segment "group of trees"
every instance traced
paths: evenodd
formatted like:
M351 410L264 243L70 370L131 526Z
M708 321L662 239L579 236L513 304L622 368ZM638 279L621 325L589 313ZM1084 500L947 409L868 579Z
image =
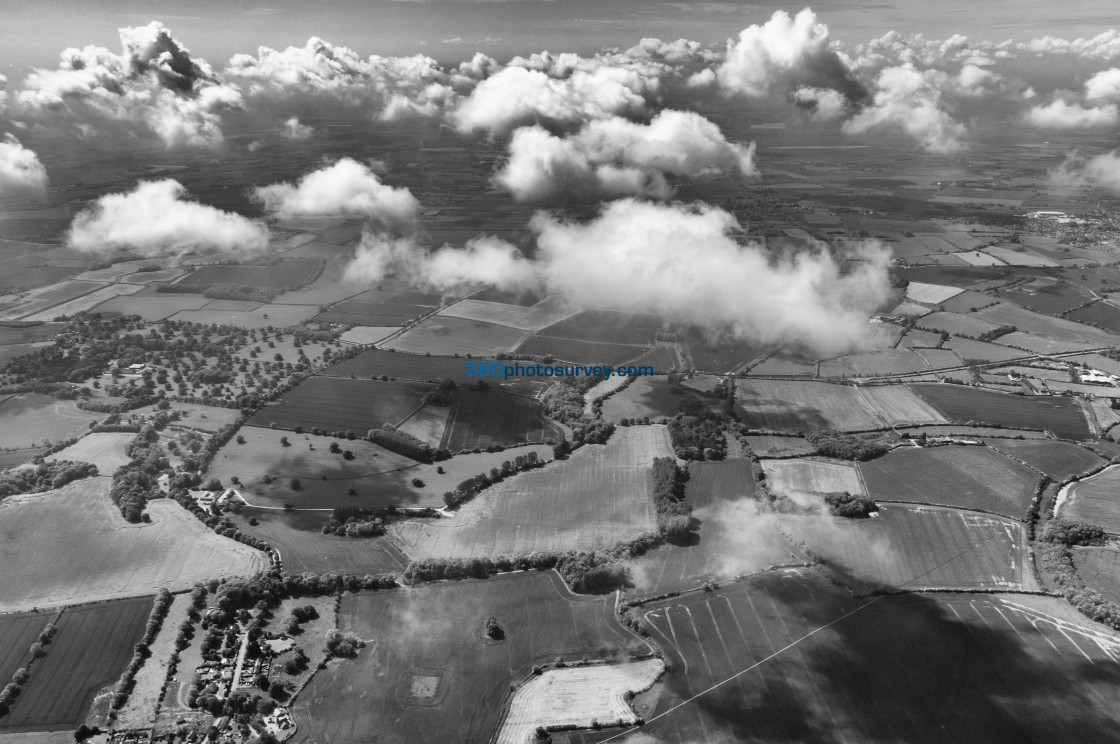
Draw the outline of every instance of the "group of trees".
M881 437L865 437L829 431L807 433L806 438L814 446L818 455L839 459L857 461L866 461L877 457L890 450L890 444Z
M825 501L831 514L838 516L852 518L867 518L871 513L879 511L878 505L870 499L857 497L847 492L825 494Z
M357 656L357 652L367 644L354 634L337 629L333 629L326 635L326 648L329 655L338 658L353 658Z
M513 461L507 460L503 462L501 468L492 468L489 473L483 473L467 479L459 484L454 491L450 491L443 494L443 500L448 508L455 508L469 500L482 490L500 482L510 475L543 466L535 450L526 454L516 456Z
M0 472L0 498L7 496L26 493L37 493L60 488L76 480L97 475L98 471L97 467L90 463L59 460L61 461L42 462L32 467L17 468Z
M15 700L22 693L22 688L30 678L30 664L14 671L10 681L0 691L0 718L8 714ZM49 646L59 629L53 620L40 634L38 638L29 649L32 657L32 663L45 655L45 647Z
M230 612L253 607L262 602L268 607L285 598L311 596L328 596L345 591L378 590L398 586L393 576L333 574L287 574L275 569L250 576L231 579L216 587L216 604L220 610Z
M1107 540L1107 535L1101 527L1080 522L1056 518L1050 520L1041 533L1038 544L1042 567L1059 588L1062 595L1083 614L1097 622L1102 623L1120 631L1120 606L1085 584L1074 563L1073 550L1077 547L1103 545Z
M443 449L434 450L429 444L405 432L390 428L383 428L379 429L370 429L367 436L368 440L391 451L424 463L430 463L436 460L444 460L451 457L451 453Z
M685 484L688 479L688 473L679 467L673 458L660 457L654 459L652 467L653 495L658 529L668 542L681 543L688 539L692 524L692 507L685 501Z
M150 647L162 626L173 600L173 595L166 589L161 589L157 595L142 638L135 646L133 656L127 668L115 687L111 701L111 707L115 710L122 708L127 701L135 683L135 676L151 653Z

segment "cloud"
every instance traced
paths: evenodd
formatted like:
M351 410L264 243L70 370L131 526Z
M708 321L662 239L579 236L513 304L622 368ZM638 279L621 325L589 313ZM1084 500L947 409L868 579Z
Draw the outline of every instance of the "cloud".
M1120 68L1112 68L1094 74L1085 82L1085 95L1088 100L1115 100L1120 99Z
M120 250L127 250L147 256L168 253L180 254L194 250L245 254L263 250L268 244L268 231L261 223L209 206L186 200L186 189L174 179L142 181L132 192L103 195L75 217L67 236L67 245L80 251L94 253L110 253Z
M1036 106L1027 113L1026 122L1032 126L1045 129L1077 129L1110 126L1120 123L1120 109L1114 104L1086 108L1079 103L1068 103L1061 99L1056 99L1049 104Z
M1087 158L1074 153L1068 157L1064 163L1049 174L1051 183L1061 188L1101 188L1120 195L1120 151L1114 151Z
M103 47L70 48L62 51L58 69L37 69L28 75L15 99L20 112L33 116L44 115L55 121L60 114L75 116L87 127L86 116L91 114L105 120L143 123L169 146L218 147L224 140L221 130L221 112L242 107L241 91L219 81L206 61L192 56L159 21L144 26L119 29L122 52L117 54Z
M593 121L585 125L578 133L560 138L539 127L525 127L515 131L510 143L510 158L494 179L520 201L536 201L563 194L585 197L631 195L665 199L673 194L665 175L696 178L737 173L747 178L757 174L754 146L729 143L715 124L693 112L664 110L648 124L638 124L619 117Z
M1080 38L1069 40L1047 36L1014 45L1016 49L1040 55L1067 55L1088 59L1111 60L1120 59L1120 30L1110 29L1090 38Z
M948 74L934 70L919 70L908 64L884 69L877 77L875 83L877 89L870 104L841 126L844 134L855 135L881 129L891 129L903 131L929 152L945 154L960 151L964 146L961 140L966 134L966 127L955 119L944 109L941 89L948 84Z
M335 163L307 174L300 178L297 184L281 183L255 188L252 199L261 203L271 215L282 218L317 215L342 215L375 219L385 222L405 222L414 218L419 209L419 203L407 188L398 188L384 184L370 167L349 158L343 158Z
M804 86L791 93L791 100L797 105L811 112L814 119L821 121L832 121L843 117L848 113L850 106L848 100L838 91L828 88L820 88Z
M877 343L868 316L889 294L889 252L874 243L852 244L839 251L847 257L843 264L824 246L779 256L754 243L741 244L733 236L739 226L730 214L705 205L663 205L625 199L604 206L599 216L587 223L565 221L545 212L538 212L529 224L536 235L536 255L527 262L513 246L490 238L483 254L460 256L454 268L465 281L488 278L505 290L523 288L531 281L542 290L562 295L573 304L662 315L671 321L698 325L711 332L762 343L803 343L830 354ZM422 281L428 275L442 277L441 269L451 264L452 247L428 255L405 241L381 239L354 274L372 282L397 270Z
M413 284L427 286L443 291L455 290L489 284L512 290L525 290L538 285L537 268L515 247L497 238L485 236L470 240L462 250L445 247L426 253L409 238L393 238L385 234L366 231L363 235L354 259L346 268L344 279L352 283L375 284L391 273L400 276Z
M777 86L789 92L804 86L837 90L850 101L862 100L867 95L830 44L828 26L818 22L814 12L807 7L792 18L786 11L776 11L765 24L750 26L742 30L737 39L728 40L725 60L716 70L717 80L724 91L754 98L766 96Z
M35 152L23 146L16 138L9 134L0 143L0 195L14 191L25 191L37 193L45 192L48 182L47 173Z
M302 124L297 117L292 117L285 121L281 128L281 134L286 138L292 140L307 140L314 134L315 130L310 126Z

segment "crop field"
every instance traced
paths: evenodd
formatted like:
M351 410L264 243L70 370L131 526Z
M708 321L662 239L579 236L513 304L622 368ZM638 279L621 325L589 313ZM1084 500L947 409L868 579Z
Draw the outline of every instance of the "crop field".
M1089 623L1064 620L1064 603L1049 597L946 595L909 595L859 599L810 576L788 572L754 578L743 584L646 606L643 617L666 652L670 668L664 684L634 701L647 723L640 731L650 742L729 741L937 741L941 730L963 744L1011 743L1028 736L1039 741L1063 741L1072 730L1089 740L1111 739L1120 719L1117 708L1101 703L1120 692L1120 674L1115 637ZM654 721L653 717L718 684L715 689ZM777 653L797 641L789 653Z
M1054 267L1060 265L1055 261L1038 253L1033 252L1022 246L992 246L985 248L985 252L999 259L1008 265L1015 266L1040 267Z
M1067 477L1092 470L1104 464L1105 460L1089 450L1072 443L1047 440L1022 440L1009 439L991 443L997 449L1018 459L1047 474L1055 481L1060 481Z
M380 326L360 325L351 328L342 334L338 339L344 343L349 344L365 345L374 344L386 338L399 330L399 327L393 326Z
M508 711L495 740L495 744L522 744L530 740L539 726L574 726L580 728L591 728L593 723L631 725L638 719L628 702L628 696L649 689L665 669L662 659L647 659L642 661L574 668L552 669L533 677L517 689L510 702Z
M14 320L28 316L80 297L106 286L102 283L71 280L66 280L30 292L14 307L0 311L0 321Z
M227 324L249 329L260 329L272 326L283 328L299 324L314 317L319 310L315 305L275 304L258 304L250 309L234 310L224 310L210 309L213 302L208 305L198 310L183 310L172 317L176 320L186 320L198 323L214 323Z
M811 498L812 496L833 493L846 492L856 495L863 495L864 488L855 465L845 462L814 459L785 459L783 460L769 460L762 463L769 487L773 492L785 495L804 505L821 504L820 500Z
M444 437L453 407L441 407L427 404L396 426L398 430L408 434L428 444L434 448L438 448Z
M413 319L432 312L436 307L409 304L365 302L349 299L332 306L315 317L318 322L364 325L400 326Z
M452 397L451 412L440 446L454 452L497 444L508 445L522 442L541 443L548 439L562 437L562 430L545 418L541 404L530 398L498 390L481 391L457 390Z
M915 329L911 329L901 338L900 345L905 348L934 348L940 345L942 338L940 334L932 332Z
M648 345L653 343L656 333L664 327L664 321L657 316L596 310L585 310L549 326L542 331L543 335L560 338L628 345Z
M802 437L792 437L768 435L746 436L747 445L758 457L785 457L809 455L815 453L815 447Z
M925 304L936 305L960 294L961 289L957 287L917 282L910 282L906 289L906 297L913 301Z
M1120 334L1120 308L1103 300L1068 313L1065 317L1070 320L1095 326L1114 334Z
M932 406L909 390L906 386L896 385L871 385L858 388L858 392L863 396L877 416L888 425L895 426L906 424L934 424L947 422L945 418Z
M917 384L909 386L911 390L921 396L950 420L961 422L971 421L1002 426L1050 430L1059 438L1077 440L1087 439L1090 433L1082 411L1075 401L1065 397L1041 396L1020 396L981 390L961 385L939 384Z
M1111 407L1111 401L1100 398L1095 398L1087 402L1089 410L1099 429L1103 432L1120 423L1120 411Z
M51 396L35 393L26 393L13 396L0 401L0 417L5 423L0 429L0 447L11 447L22 448L41 444L45 439L53 442L64 440L88 430L89 422L103 418L104 414L98 414L78 409L74 401L59 400Z
M941 306L944 311L952 313L965 314L986 306L999 302L993 296L970 290L968 290L942 303Z
M944 331L952 335L964 335L976 337L996 329L998 325L976 318L975 315L963 315L945 312L937 312L919 319L917 325L921 328L940 332Z
M647 352L645 347L561 338L541 335L531 335L515 350L520 354L552 355L555 359L577 364L605 364L616 365L633 360Z
M557 296L528 307L518 305L469 299L458 302L442 310L440 315L497 324L532 332L539 331L561 320L575 311Z
M1072 321L1032 312L1008 303L999 304L979 310L975 315L986 321L999 325L1010 325L1015 327L1021 332L1061 340L1086 344L1097 347L1120 344L1120 338L1112 334Z
M5 567L5 581L0 584L0 611L14 611L154 593L158 588L185 589L202 580L220 576L246 575L262 569L266 563L261 552L215 533L176 503L162 498L148 503L152 524L129 524L108 497L110 478L100 477L80 481L47 493L8 497L0 502L0 561Z
M8 716L0 719L0 730L54 730L75 728L83 721L95 695L101 688L116 681L132 656L134 646L142 636L152 605L150 596L82 606L64 610L58 624L58 632L43 658L34 664L30 678Z
M151 727L155 722L160 700L160 693L164 686L171 657L175 650L175 643L181 624L187 620L190 598L188 594L173 595L171 605L160 629L150 647L151 655L144 662L134 679L134 687L124 707L120 709L117 719L117 726L122 729Z
M0 615L0 680L4 680L5 685L12 679L12 675L20 668L26 666L32 659L30 648L47 625L55 617L54 613L28 612ZM0 731L6 719L0 717Z
M923 371L931 369L924 357L911 349L897 348L888 350L849 355L822 361L820 365L820 377L837 377L882 376Z
M1047 439L1046 433L1040 431L1014 430L992 427L974 427L963 425L948 424L944 425L934 425L900 428L898 432L900 436L916 437L923 433L932 436L956 435L973 438L1002 440L1022 438L1027 439Z
M1070 485L1068 499L1061 507L1059 517L1084 522L1102 527L1111 534L1120 534L1120 467L1109 467L1098 474Z
M260 408L248 423L254 425L267 427L274 423L280 428L293 429L298 426L309 430L316 427L329 431L353 431L363 437L371 428L379 428L385 424L396 425L406 418L422 404L423 398L433 387L421 383L407 382L386 382L327 377L310 377L282 395L279 401Z
M498 575L482 582L446 582L414 588L343 596L339 614L340 628L370 641L354 660L333 661L314 678L295 703L296 742L378 741L382 744L425 744L451 740L484 741L495 733L511 683L522 681L536 664L592 658L616 658L627 652L640 652L649 648L617 623L610 597L572 596L554 572ZM487 638L484 629L487 617L495 617L506 635L500 642Z
M805 381L740 379L736 382L737 390L736 400L749 426L765 430L793 432L820 430L868 430L901 423L942 423L946 419L902 386L872 386L860 387Z
M101 475L112 475L116 469L130 461L125 452L126 447L136 436L131 433L90 433L71 446L45 458L47 461L68 460L78 462L87 462L96 465Z
M672 347L654 347L641 356L628 363L632 365L642 367L653 367L655 373L662 374L679 369L681 365L676 352Z
M414 520L394 523L389 531L411 557L467 557L501 555L523 555L542 550L588 550L610 546L655 529L649 470L655 457L673 456L667 428L658 426L619 428L606 445L587 445L574 452L569 459L548 464L544 468L517 475L481 493L449 517L432 520Z
M870 588L883 585L910 588L993 588L1020 589L1031 573L1028 568L1024 577L1024 538L1022 524L1009 519L936 507L881 505L879 517L866 519L850 519L826 516L786 516L781 519L781 528L820 557L841 582L857 587Z
M319 374L323 376L340 377L348 377L352 374L360 378L386 375L393 378L427 381L436 381L446 378L461 384L469 383L475 379L467 376L467 359L447 356L432 356L375 349L368 349L353 357L326 368Z
M717 374L725 374L739 369L767 355L772 350L731 341L719 342L699 336L688 336L686 340L688 352L694 367L699 371ZM815 373L815 368L810 374Z
M490 323L435 316L425 321L388 342L386 346L403 352L449 356L456 354L479 356L492 356L500 352L511 352L526 338L526 332Z
M1019 359L1029 355L1022 351L994 344L956 337L953 337L942 346L953 351L966 364L974 361L985 362L998 362Z
M143 290L137 294L113 297L96 306L93 310L100 313L118 313L122 315L138 315L149 321L161 320L184 310L197 310L209 303L210 299L199 295L171 293L149 294Z
M29 343L34 342L46 341L52 338L64 328L65 324L59 323L44 323L35 325L19 327L5 326L0 326L0 345Z
M994 297L1011 302L1032 311L1050 315L1060 315L1093 300L1093 294L1087 290L1074 284L1046 277L1033 280L1027 283L998 290L994 293Z
M1064 353L1078 351L1087 351L1100 345L1073 340L1069 340L1059 337L1044 336L1030 333L1015 332L1004 335L997 339L997 343L1010 347L1024 350L1038 354L1047 354Z
M602 403L602 415L605 421L617 422L623 418L642 418L648 416L652 421L675 416L684 392L668 384L667 378L654 376L643 376L636 378L624 389L616 393Z
M907 502L961 507L999 514L1019 519L1026 513L1040 476L1024 466L986 447L949 445L936 447L916 448L907 447L895 449L880 457L860 464L859 469L870 496L874 500Z
M402 572L408 561L387 537L353 538L322 534L321 529L327 520L327 514L320 512L286 512L279 510L249 509L233 519L239 530L264 540L280 552L283 568L290 573L333 573L359 575ZM254 526L247 521L251 517L258 521Z
M43 452L44 448L27 448L2 451L0 451L0 470L6 470L31 461L38 454Z
M920 282L955 286L960 287L973 287L982 282L987 282L994 279L1001 279L1009 275L1007 270L991 267L924 266L924 267L903 268L898 271L900 277L910 282Z
M295 288L302 287L314 281L324 269L324 260L315 258L285 258L270 266L208 266L200 268L180 281L180 285L188 286L201 285L237 285L267 288Z
M141 288L136 285L120 284L113 284L93 291L80 297L43 309L31 314L22 316L23 321L48 321L53 320L60 316L68 316L91 310L105 301L120 296L127 296L138 292Z
M1073 550L1074 564L1081 577L1089 587L1099 592L1111 601L1120 603L1120 551L1113 547L1078 547Z

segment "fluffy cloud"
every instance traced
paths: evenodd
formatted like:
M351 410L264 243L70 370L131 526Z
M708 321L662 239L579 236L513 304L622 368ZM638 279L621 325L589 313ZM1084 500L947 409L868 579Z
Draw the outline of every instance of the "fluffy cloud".
M798 106L811 112L814 119L821 121L832 121L843 117L849 112L850 104L843 94L838 91L828 88L819 88L807 86L803 86L794 91L791 95L791 100Z
M1116 104L1109 104L1098 107L1085 107L1078 103L1068 103L1060 98L1047 105L1034 106L1026 115L1026 120L1029 125L1039 128L1050 129L1074 129L1113 126L1120 122L1120 112Z
M1048 36L1015 45L1016 49L1040 55L1068 55L1088 59L1111 60L1120 59L1120 31L1112 28L1093 37L1069 40Z
M97 253L111 253L118 250L128 250L145 256L192 251L218 251L237 254L261 251L268 245L268 231L262 224L238 215L184 199L187 190L174 179L143 181L132 192L104 195L94 202L74 218L67 236L68 246L84 252Z
M11 135L7 135L0 143L0 195L12 191L27 191L41 193L45 191L48 181L46 171L35 152L25 147Z
M1120 99L1120 68L1112 68L1094 74L1085 82L1085 95L1088 100L1115 100Z
M429 286L444 291L466 288L488 283L508 289L522 290L536 286L539 280L536 266L525 258L517 248L497 238L485 236L473 239L461 250L445 246L432 252L423 252L411 239L390 237L384 234L367 232L363 234L354 259L346 268L344 280L356 283L376 283L390 273L400 276L412 284Z
M902 131L918 142L925 150L935 153L952 153L962 149L966 128L958 122L944 109L941 89L948 84L948 74L934 70L917 70L911 64L884 69L876 79L876 90L871 104L843 124L842 131L847 134L860 134L879 129L892 129Z
M300 177L298 184L282 183L256 188L252 197L261 203L270 214L282 218L316 215L342 215L371 218L386 222L403 222L414 218L419 208L419 203L408 189L392 187L383 183L370 167L349 158L344 158L335 163Z
M763 97L778 86L790 92L800 87L825 88L839 91L851 102L866 97L862 87L852 76L843 61L829 44L829 27L819 22L811 9L806 8L793 17L783 11L776 11L765 24L749 26L741 31L738 38L728 41L725 59L715 72L722 90L752 97Z
M589 122L577 133L563 138L552 135L538 126L516 129L510 143L510 158L494 179L521 201L541 200L560 194L580 196L605 196L634 195L665 199L673 194L665 175L698 178L736 172L748 177L757 174L753 145L729 143L715 124L696 113L667 110L657 115L649 124L639 124L617 117Z
M1067 158L1063 164L1049 174L1052 183L1061 188L1083 188L1090 187L1101 188L1120 195L1120 151L1113 151L1089 158L1085 158L1076 153Z
M281 128L281 133L285 138L293 140L304 140L308 139L313 135L315 130L310 126L302 124L297 117L292 117L285 121Z
M803 342L825 352L837 352L874 342L868 315L889 295L888 252L873 244L851 246L847 271L825 248L777 257L756 244L740 244L733 236L738 226L731 214L707 206L661 205L627 199L607 204L599 216L588 223L567 222L542 211L530 223L537 236L537 255L528 262L513 247L490 238L483 251L477 246L455 259L455 276L492 282L509 289L535 285L577 304L662 314L667 318L758 342ZM447 247L428 255L406 242L381 239L355 274L371 282L395 270L417 279L442 276L455 251Z
M242 106L240 91L219 81L205 60L193 58L162 24L154 22L146 26L119 29L122 51L119 55L102 47L69 48L62 52L59 67L53 70L39 69L29 74L15 99L21 110L29 115L70 113L82 118L89 112L107 119L144 123L169 146L182 145L216 147L223 142L220 114Z

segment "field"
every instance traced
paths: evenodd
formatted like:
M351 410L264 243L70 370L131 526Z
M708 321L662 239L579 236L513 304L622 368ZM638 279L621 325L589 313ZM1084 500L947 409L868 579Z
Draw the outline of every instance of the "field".
M938 384L916 384L909 387L951 420L962 422L972 421L1000 426L1051 430L1058 438L1079 440L1088 438L1090 434L1082 411L1075 401L1064 397L1036 396L1019 396L981 390L960 385Z
M694 367L699 371L717 374L725 374L736 370L767 355L769 350L739 342L720 342L700 336L688 336L687 341L687 349Z
M1098 474L1069 486L1069 497L1060 510L1060 517L1100 526L1111 534L1120 534L1120 467L1110 467Z
M266 564L261 552L216 534L179 505L168 500L151 501L148 508L152 524L128 524L108 497L109 477L83 480L48 493L9 497L0 502L0 560L6 567L6 579L0 586L0 611L14 611L34 607L50 607L104 599L150 594L159 588L184 589L199 581L214 577L251 574Z
M538 726L574 726L580 728L591 728L593 723L631 725L638 720L628 701L628 694L641 692L651 687L664 670L664 662L658 658L639 661L575 668L553 669L531 679L515 691L494 744L523 744L531 739Z
M435 306L382 302L366 302L355 299L349 299L332 306L314 317L317 322L363 325L399 326L435 310Z
M1029 355L1024 352L995 344L955 337L944 343L944 348L951 349L966 364L973 361L988 362L996 362L1020 359Z
M1040 335L1028 333L1014 332L1000 337L996 343L1013 348L1021 349L1038 354L1052 354L1079 351L1086 351L1101 345L1071 340L1058 336Z
M287 258L269 266L232 266L218 265L201 267L183 279L177 284L184 286L205 285L237 285L267 288L296 288L305 286L315 280L323 270L325 262L321 259L311 258Z
M606 343L633 345L648 345L653 343L656 333L663 328L665 322L656 316L595 310L585 310L545 328L541 334L551 337Z
M959 294L962 290L956 287L918 282L910 282L906 289L906 295L910 300L924 304L937 305Z
M768 487L775 493L785 495L802 505L822 505L822 501L811 497L824 494L845 492L855 495L864 495L864 487L860 479L859 473L854 464L837 461L830 461L814 459L765 460L762 465L767 478Z
M42 288L33 290L23 297L19 304L11 308L0 311L0 320L13 320L25 317L75 299L106 286L102 283L71 280L66 280Z
M397 430L411 435L435 448L440 446L449 422L452 407L441 407L427 404L397 426Z
M32 659L30 648L44 628L55 617L54 613L27 612L14 614L0 615L0 680L4 680L5 685L10 681L16 670L27 665ZM4 719L0 717L0 731L3 727Z
M237 419L240 414L239 410L222 407L175 402L170 410L181 412L181 418L170 427L181 427L210 432L216 432L224 426L231 424Z
M255 304L251 307L227 310L212 307L213 303L222 301L214 301L200 309L183 310L170 317L174 320L184 320L196 323L208 324L213 323L232 325L248 329L263 329L271 326L284 327L300 324L316 315L317 307L310 305L278 304Z
M1035 312L1052 315L1060 315L1093 300L1092 292L1073 284L1046 277L1036 279L1021 285L1017 285L999 290L994 293L994 298L1008 301ZM1079 318L1071 318L1080 322Z
M104 415L78 409L74 401L68 401L37 393L27 393L15 395L0 401L0 418L5 424L0 430L0 447L29 447L41 444L46 440L53 442L68 439L88 430L89 421L100 420Z
M558 298L545 300L531 307L470 299L455 303L439 312L444 316L493 323L532 332L538 331L573 313L573 309Z
M152 605L150 596L65 609L58 623L58 634L49 646L45 657L34 664L29 681L9 715L0 720L0 730L45 730L74 729L82 722L98 690L116 681L132 656L133 648L142 636Z
M617 422L623 418L639 418L648 417L652 420L670 418L676 414L682 397L682 391L669 385L666 378L655 376L644 376L636 378L624 389L616 393L602 403L602 414L604 421Z
M961 366L961 361L950 351L925 349L917 350L906 348L898 348L882 351L870 352L839 357L820 362L820 377L853 377L886 376Z
M533 399L497 390L484 391L457 390L452 397L451 415L440 446L454 452L497 444L508 445L524 442L540 443L550 438L560 438L562 433L557 426L546 419L540 404Z
M320 530L327 518L321 512L286 512L279 510L265 510L249 509L235 519L238 529L266 541L279 551L285 571L296 574L306 572L318 574L335 573L363 576L367 574L395 573L404 569L407 561L387 538L350 538L322 534ZM250 525L247 520L250 516L258 521L258 525Z
M184 310L197 310L209 303L210 299L199 295L168 293L149 293L146 289L136 294L113 297L96 306L93 311L100 313L118 313L124 315L138 315L149 321L161 320Z
M119 296L125 296L141 291L137 285L119 284L111 284L63 303L57 304L30 314L21 315L22 320L33 321L50 321L62 316L71 316L78 313L88 311L107 300Z
M734 587L668 600L645 608L643 618L652 626L654 639L665 648L671 670L662 685L634 701L648 722L631 742L754 741L843 742L947 740L971 744L1066 740L1072 730L1085 740L1110 740L1120 722L1120 712L1105 703L1120 691L1120 669L1115 638L1087 622L1061 620L1065 604L1053 598L952 595L913 595L857 599L814 578L788 573L755 578ZM657 719L653 717L718 684L722 686Z
M573 597L554 572L500 575L484 581L446 582L414 588L343 596L339 616L339 627L371 642L352 660L333 661L315 676L295 704L294 715L298 728L293 742L377 741L381 744L422 744L453 740L484 741L494 734L510 685L527 677L533 665L585 658L610 658L625 652L645 650L647 646L617 624L610 597ZM486 618L496 617L506 636L497 642L484 635Z
M606 445L587 445L575 451L568 460L554 462L541 469L518 475L483 492L449 517L432 520L414 520L394 523L389 531L411 557L467 557L499 555L521 555L540 550L594 549L608 546L654 530L654 512L648 477L654 457L673 455L666 427L659 426L619 428Z
M1120 338L1100 330L1072 321L1032 312L1007 303L1000 304L979 310L975 315L982 319L997 325L1013 325L1021 332L1067 341L1078 342L1097 347L1120 344Z
M1006 457L985 447L952 445L926 448L899 448L871 461L860 463L859 469L871 498L875 500L921 503L960 507L994 513L1021 519L1025 514L1040 478L1036 473Z
M351 328L340 336L340 340L345 343L364 345L373 344L378 342L398 331L400 327L390 326L376 326L360 325Z
M994 588L1021 589L1024 581L1031 581L1029 569L1024 573L1023 527L1016 521L937 507L882 505L878 518L856 519L822 516L788 516L781 519L781 530L822 558L838 580L853 587L870 589L879 586L915 588Z
M1111 333L1120 334L1120 309L1114 305L1106 302L1097 302L1069 313L1064 317L1077 322L1093 325Z
M500 352L511 352L527 336L525 332L503 326L475 321L437 316L430 318L386 343L386 347L409 353L451 356L455 354L479 356L492 356Z
M949 333L951 335L964 335L976 337L996 329L998 325L978 319L973 315L962 315L945 312L938 312L921 318L917 324L920 328Z
M804 438L766 435L746 437L747 443L751 450L759 457L784 457L809 455L815 453L815 447Z
M1089 587L1099 592L1112 602L1120 603L1120 551L1113 547L1078 547L1073 550L1074 564L1081 577Z
M370 429L400 423L421 405L423 397L433 388L428 385L409 382L387 382L321 377L310 377L282 395L279 402L267 405L257 411L248 423L254 425L267 427L274 423L280 428L293 429L298 426L309 429L316 427L329 431L342 431L353 430L361 437Z
M18 344L45 341L49 340L59 333L66 325L61 323L44 323L22 327L0 326L0 345Z
M1019 440L1009 439L991 443L999 450L1047 474L1055 481L1060 481L1067 477L1092 470L1104 464L1104 459L1084 448L1071 443L1045 440Z
M125 448L136 436L131 433L90 433L72 445L44 459L49 461L62 460L92 463L98 467L98 472L102 475L112 475L117 468L128 463L130 459L125 454Z
M736 382L738 403L747 424L753 428L784 432L824 430L868 430L905 422L916 423L939 423L945 420L903 387L871 386L861 388L820 382L741 379Z
M43 452L43 448L27 448L4 451L0 451L0 470L5 470L31 461L34 456Z
M350 359L344 360L323 370L320 374L324 376L345 377L352 375L361 378L386 375L393 378L427 381L436 381L446 378L461 384L469 383L475 379L467 376L467 359L454 357L432 356L374 349L369 349Z
M151 656L147 658L135 677L135 685L124 707L120 709L117 722L118 728L140 728L149 727L155 724L160 692L165 682L171 657L175 649L175 641L181 624L187 620L190 598L186 593L173 596L172 602L158 634L150 646Z
M619 364L633 360L645 353L645 347L555 337L540 335L534 335L528 337L516 350L518 354L552 355L556 359L577 364Z

